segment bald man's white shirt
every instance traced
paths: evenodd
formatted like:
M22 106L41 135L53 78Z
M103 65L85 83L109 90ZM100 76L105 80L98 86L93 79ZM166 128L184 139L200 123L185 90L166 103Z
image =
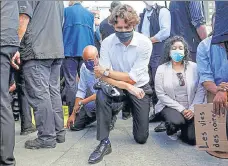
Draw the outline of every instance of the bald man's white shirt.
M119 40L115 34L113 34L108 37L102 42L100 54L99 65L105 68L107 68L111 69L115 71L124 72L128 73L131 79L137 83L133 86L140 87L146 85L149 81L148 66L152 50L152 46L151 42L148 38L141 34L137 32L134 32L132 41L131 42L127 47L119 41Z

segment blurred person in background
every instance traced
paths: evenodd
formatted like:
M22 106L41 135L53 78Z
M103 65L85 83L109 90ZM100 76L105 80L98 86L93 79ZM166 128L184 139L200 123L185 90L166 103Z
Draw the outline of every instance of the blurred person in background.
M202 3L202 1L170 1L169 9L171 14L171 36L176 36L176 35L184 37L185 40L189 46L190 53L192 61L196 63L196 54L197 48L200 42L206 38L207 38L207 32L205 23L204 9Z
M77 82L76 78L78 74L80 77L80 69L83 62L82 55L83 49L88 45L94 45L94 15L89 11L81 5L81 1L69 1L69 7L65 8L64 13L63 37L64 47L64 52L65 58L62 65L63 73L65 80L65 84L66 102L69 108L69 117L72 113L77 89Z

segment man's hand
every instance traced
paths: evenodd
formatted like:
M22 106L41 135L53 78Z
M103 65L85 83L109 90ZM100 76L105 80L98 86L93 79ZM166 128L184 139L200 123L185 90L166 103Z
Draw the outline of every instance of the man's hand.
M216 113L214 114L221 116L219 115L223 114L223 116L225 116L225 112L227 108L227 92L218 91L213 101L213 113Z
M143 89L135 87L135 86L129 84L127 88L127 91L138 98L138 99L142 99L145 95L145 91L144 93Z
M10 92L12 92L16 90L16 84L14 83L10 86L9 91Z
M97 79L98 78L102 77L105 70L103 67L99 66L95 66L94 68L94 72Z
M71 123L73 126L76 118L76 113L73 112L69 118L68 119L67 124L67 128L69 128L70 130Z
M194 116L194 115L193 111L189 110L184 110L183 113L182 113L187 120L191 120Z
M76 117L76 114L80 108L80 106L78 105L76 106L74 106L73 111L71 115L68 119L67 124L67 128L70 128L71 124L74 125Z
M151 37L150 39L153 44L159 42L155 37Z
M11 62L11 66L17 70L19 69L20 61L20 53L17 51L13 57L12 56Z

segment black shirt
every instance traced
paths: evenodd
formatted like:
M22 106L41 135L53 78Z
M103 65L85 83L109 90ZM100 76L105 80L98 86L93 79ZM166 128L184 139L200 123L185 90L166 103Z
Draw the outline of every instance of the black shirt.
M100 31L102 39L103 40L110 35L116 32L115 31L115 30L113 26L108 23L108 18L104 19L100 24Z

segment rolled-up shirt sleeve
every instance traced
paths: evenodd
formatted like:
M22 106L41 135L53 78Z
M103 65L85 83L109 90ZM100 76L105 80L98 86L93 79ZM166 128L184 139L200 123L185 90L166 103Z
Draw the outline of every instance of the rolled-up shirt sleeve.
M107 38L101 43L100 56L99 61L99 65L107 69L110 69L111 67L111 63L108 48L109 50L109 41L107 39L109 38Z
M170 11L168 9L164 8L163 7L160 11L159 16L159 21L160 31L153 37L155 38L160 42L161 42L165 40L170 36L171 26L171 18Z
M204 43L204 41L200 43L197 49L196 62L197 62L199 77L200 75L200 79L199 83L201 84L207 81L211 81L214 82L214 78L212 70L210 65L210 61L209 57L210 51L206 51L209 49L206 47L210 47L210 44L206 43Z
M148 66L150 58L152 51L152 45L150 41L148 39L148 43L146 40L145 42L142 46L141 51L140 50L139 55L134 64L129 73L130 78L135 82L137 83L140 80L145 76L144 74L148 72Z
M29 16L31 18L32 18L34 10L34 7L36 2L34 1L18 1L19 13L20 14L25 14Z
M78 86L78 91L77 89L76 97L83 99L86 97L87 88L86 84L87 85L86 81L86 77L85 70L86 70L85 66L82 66L80 70L80 78Z
M202 3L201 1L190 1L189 4L189 9L191 18L191 22L194 27L197 28L201 25L203 25L207 22L205 22L205 18Z

